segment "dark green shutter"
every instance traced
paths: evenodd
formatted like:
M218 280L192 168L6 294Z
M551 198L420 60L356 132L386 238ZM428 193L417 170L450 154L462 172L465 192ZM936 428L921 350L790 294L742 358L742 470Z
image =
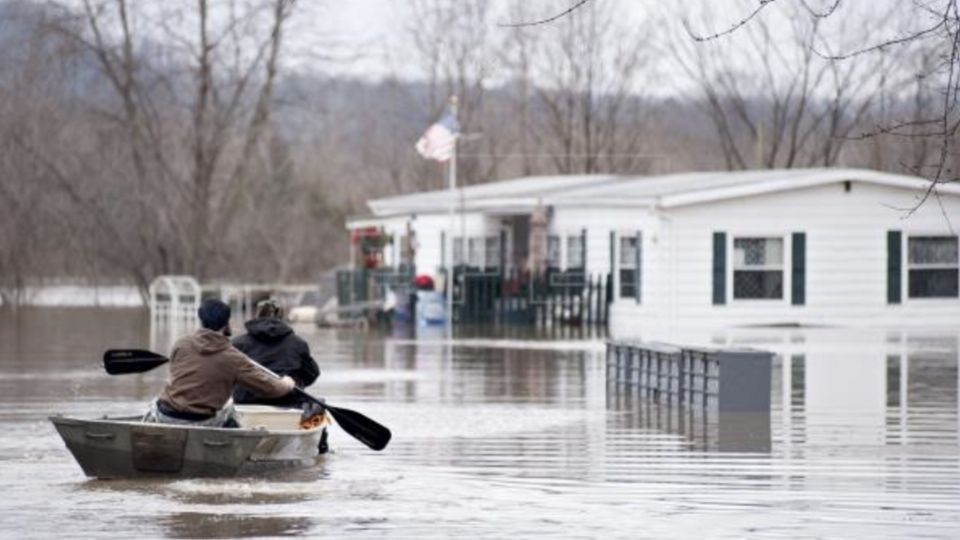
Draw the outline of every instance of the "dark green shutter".
M901 291L902 289L901 282L902 248L901 231L889 230L887 236L887 250L888 254L887 263L887 301L891 304L897 304L901 303Z
M805 238L805 233L797 233L792 234L792 305L805 305L805 268L806 264L805 249L806 245Z
M614 281L614 276L618 269L616 262L616 235L614 231L609 232L609 244L610 272L608 280L611 285Z
M636 244L635 253L635 297L637 305L641 303L642 265L642 248L643 244L642 241L643 237L642 232L637 231L635 239Z
M499 271L501 275L505 274L507 266L507 255L506 251L507 239L507 234L505 230L500 230L499 249L499 254L500 258Z
M721 305L725 304L726 298L725 284L726 270L726 234L723 232L713 232L713 239L713 304L717 305Z
M581 232L582 242L582 263L581 268L586 276L587 262L587 229L583 228Z

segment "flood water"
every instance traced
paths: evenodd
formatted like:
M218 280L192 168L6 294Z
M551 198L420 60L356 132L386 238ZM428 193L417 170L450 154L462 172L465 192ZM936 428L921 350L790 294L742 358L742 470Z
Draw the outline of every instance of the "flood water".
M395 438L386 451L377 454L334 429L330 453L315 470L276 478L166 481L98 481L85 478L46 418L55 413L90 417L141 412L163 383L165 372L109 378L98 364L104 348L148 345L147 317L142 311L42 308L0 313L0 537L9 538L260 537L399 538L960 538L960 441L958 437L958 332L756 330L698 337L716 344L749 344L779 352L772 374L772 412L764 439L754 445L726 445L715 429L700 429L698 422L676 422L672 411L607 387L602 342L472 338L450 341L296 327L311 345L324 374L311 391L335 404L359 410L391 427Z

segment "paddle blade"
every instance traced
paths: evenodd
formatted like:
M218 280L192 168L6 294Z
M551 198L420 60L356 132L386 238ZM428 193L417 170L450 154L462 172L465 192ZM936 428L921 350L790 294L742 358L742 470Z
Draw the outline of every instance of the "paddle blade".
M112 349L105 352L103 358L104 367L107 373L111 375L117 375L147 372L168 362L168 358L153 352L144 350L122 350Z
M383 450L389 442L392 436L391 431L386 427L358 412L347 409L325 405L326 408L340 427L349 434L370 448L377 451Z

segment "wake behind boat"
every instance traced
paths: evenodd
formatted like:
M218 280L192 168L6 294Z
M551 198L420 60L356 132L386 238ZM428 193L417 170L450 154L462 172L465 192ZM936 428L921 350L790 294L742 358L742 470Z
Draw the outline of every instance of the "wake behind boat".
M239 428L220 428L141 422L141 416L86 419L63 416L49 417L64 442L87 476L99 478L158 478L229 477L261 474L265 472L313 467L318 463L318 450L329 422L327 414L298 430L297 422L277 428L277 424L259 421L267 407L257 407L256 414L249 412ZM286 412L299 418L299 412L275 409L274 416Z

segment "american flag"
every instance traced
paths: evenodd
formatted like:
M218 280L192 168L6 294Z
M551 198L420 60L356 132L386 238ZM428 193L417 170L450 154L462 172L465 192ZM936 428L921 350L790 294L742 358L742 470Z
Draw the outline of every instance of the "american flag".
M448 110L439 120L429 127L422 137L417 141L415 148L424 158L444 162L449 161L453 154L456 138L460 128L459 124L455 115L452 111Z

